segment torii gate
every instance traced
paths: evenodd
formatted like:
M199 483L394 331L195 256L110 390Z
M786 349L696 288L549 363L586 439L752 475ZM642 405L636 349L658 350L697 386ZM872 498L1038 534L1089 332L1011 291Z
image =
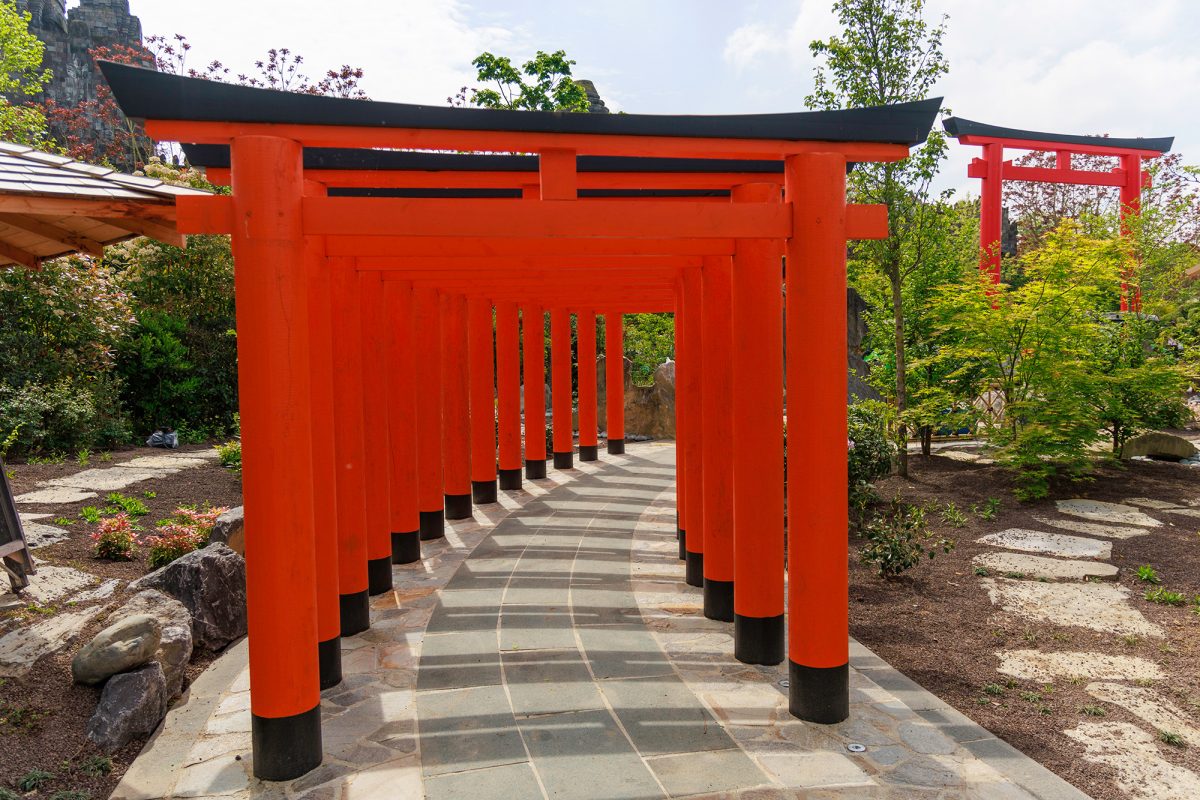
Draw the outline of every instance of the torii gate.
M227 148L232 195L179 203L181 230L232 234L236 266L245 497L252 726L255 776L271 781L298 777L322 762L319 691L340 681L340 640L370 626L367 597L391 588L391 565L420 558L420 540L442 535L443 521L494 499L498 483L520 485L518 311L524 322L526 477L544 477L543 313L550 312L554 466L572 467L570 314L577 314L581 363L594 364L596 314L604 314L609 343L619 345L620 313L671 310L677 315L679 529L688 583L703 586L705 615L734 624L735 656L746 663L779 664L785 656L782 256L787 257L787 385L793 421L805 420L804 458L788 458L787 647L790 712L805 720L833 724L849 714L845 294L846 240L887 236L886 207L847 205L844 180L851 161L898 161L927 136L941 99L873 109L723 117L564 114L414 106L311 96L228 85L108 63L101 67L126 115L142 119L154 139ZM596 457L596 384L580 373L581 458ZM537 157L456 155L398 150L538 153ZM618 402L609 391L609 435L620 432ZM498 392L499 443L492 424L491 392ZM387 448L364 446L369 423L372 436L386 436Z
M982 147L982 158L973 158L968 168L968 176L981 179L980 269L989 273L994 284L999 284L1001 275L1001 255L1000 251L1003 181L1010 180L1115 187L1119 187L1122 234L1128 233L1125 217L1139 213L1141 189L1150 187L1150 175L1142 169L1142 160L1155 158L1170 150L1174 137L1146 139L1057 134L998 127L951 116L943 122L945 130L961 144ZM1055 168L1020 166L1004 159L1004 148L1056 153ZM1110 156L1119 159L1119 165L1107 172L1078 170L1072 167L1071 157L1076 154ZM1121 311L1140 311L1140 293L1135 289L1131 297L1127 282L1122 282Z

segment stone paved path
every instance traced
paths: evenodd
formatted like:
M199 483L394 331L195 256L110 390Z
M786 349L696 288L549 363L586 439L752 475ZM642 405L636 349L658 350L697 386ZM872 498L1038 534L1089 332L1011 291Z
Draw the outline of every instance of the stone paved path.
M684 585L674 537L673 446L650 443L532 484L525 491L501 493L500 505L476 509L476 519L451 523L445 540L426 542L422 563L395 567L396 590L372 600L372 629L342 642L345 681L322 696L324 764L296 782L266 785L249 778L249 696L244 643L237 645L199 678L129 770L112 796L116 800L165 796L342 800L370 798L713 798L962 798L966 800L1083 797L1077 791L912 683L855 642L852 649L852 719L838 726L808 725L786 714L785 667L752 667L733 661L730 626L702 618L699 590Z

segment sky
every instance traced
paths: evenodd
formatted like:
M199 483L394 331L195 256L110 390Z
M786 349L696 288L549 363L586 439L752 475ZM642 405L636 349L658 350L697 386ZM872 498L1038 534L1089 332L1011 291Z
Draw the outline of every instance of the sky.
M345 63L364 68L363 88L375 100L442 104L462 87L475 85L471 59L485 50L523 61L536 51L564 49L577 63L574 76L593 80L610 109L636 113L736 114L803 110L815 65L807 43L838 31L831 0L602 0L585 4L552 0L360 0L351 4L322 0L128 0L146 35L184 33L192 44L189 67L217 58L237 72L247 70L272 47L287 47L303 55L313 77ZM1200 0L928 0L927 17L932 21L948 15L945 51L951 68L937 88L955 115L987 123L1032 130L1122 136L1176 136L1175 148L1189 164L1200 162ZM965 166L978 149L953 144L938 187L976 193Z

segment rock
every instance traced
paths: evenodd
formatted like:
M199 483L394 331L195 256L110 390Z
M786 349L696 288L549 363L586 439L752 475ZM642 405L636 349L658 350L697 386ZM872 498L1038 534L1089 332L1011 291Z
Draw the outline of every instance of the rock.
M625 426L627 439L636 436L646 436L652 438L673 438L675 434L675 387L676 365L674 361L669 360L655 369L653 386L645 387L634 385L631 380L631 372L626 372L625 395Z
M1108 767L1115 773L1115 782L1122 795L1133 800L1184 800L1200 796L1200 777L1189 770L1164 759L1154 735L1132 724L1124 722L1089 723L1082 724L1063 733L1083 746L1083 761Z
M1013 650L996 653L1000 660L999 672L1020 679L1049 683L1062 678L1086 678L1098 680L1162 680L1166 677L1158 664L1139 657L1103 654L1094 652L1043 652L1035 650Z
M152 662L136 670L113 676L106 684L97 707L88 723L87 737L104 752L114 752L134 740L151 734L165 715L167 705L165 677L159 663Z
M67 596L90 588L97 581L94 576L69 567L61 567L49 565L39 565L37 574L30 576L30 584L23 592L32 601L42 605L48 605Z
M1097 699L1120 706L1144 721L1156 730L1177 733L1189 746L1200 747L1200 728L1196 727L1187 714L1172 702L1154 689L1107 682L1094 682L1086 687L1087 692Z
M1161 432L1150 432L1128 439L1122 448L1121 457L1125 459L1141 456L1156 459L1176 461L1190 458L1197 455L1197 448L1193 443L1181 437Z
M147 615L155 617L161 625L162 637L154 658L163 669L168 701L174 700L182 691L186 666L189 662L193 651L192 620L190 613L182 603L156 590L148 589L135 595L109 618L115 620L137 615Z
M188 609L192 620L192 636L195 647L216 651L245 634L247 626L244 558L225 545L219 543L190 553L132 583L129 588L133 591L157 589L178 600Z
M1128 603L1131 593L1125 587L1106 584L1045 583L986 578L981 581L992 603L1007 612L1028 620L1067 626L1077 626L1106 633L1154 637L1160 638L1166 636L1162 628L1146 619L1139 611Z
M1056 501L1056 507L1060 513L1098 522L1122 525L1134 525L1146 527L1159 527L1163 524L1133 506L1089 499L1076 498Z
M59 527L36 522L22 524L28 548L33 549L46 546L67 540L70 536L67 531Z
M1062 529L1085 534L1102 536L1115 539L1127 539L1146 535L1151 532L1145 528L1113 526L1087 522L1066 518L1059 518L1034 515L1033 519L1037 522Z
M72 661L72 676L76 683L92 685L101 683L111 676L142 665L151 660L157 651L161 638L161 627L159 621L153 617L145 615L134 615L106 627L78 652Z
M1112 548L1111 542L1063 534L1050 533L1027 529L1013 528L981 537L976 541L983 544L1015 550L1047 554L1060 557L1110 559Z
M1083 581L1091 578L1105 580L1115 580L1120 570L1117 566L1103 562L1059 559L1021 553L999 552L990 552L974 557L973 564L997 574L1010 576L1016 573L1028 578L1069 581Z
M209 536L209 543L224 543L240 555L244 555L244 515L243 506L231 509L218 517Z

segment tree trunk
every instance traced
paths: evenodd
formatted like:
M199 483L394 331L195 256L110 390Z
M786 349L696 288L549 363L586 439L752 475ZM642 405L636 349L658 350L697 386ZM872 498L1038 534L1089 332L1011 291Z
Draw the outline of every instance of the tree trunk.
M921 437L922 455L928 458L931 454L931 447L933 432L933 426L927 425L922 427L921 432Z
M890 266L888 274L892 290L895 345L896 392L898 460L898 471L900 476L908 478L908 454L907 447L908 435L907 426L903 419L907 407L904 326L900 272L898 263Z

